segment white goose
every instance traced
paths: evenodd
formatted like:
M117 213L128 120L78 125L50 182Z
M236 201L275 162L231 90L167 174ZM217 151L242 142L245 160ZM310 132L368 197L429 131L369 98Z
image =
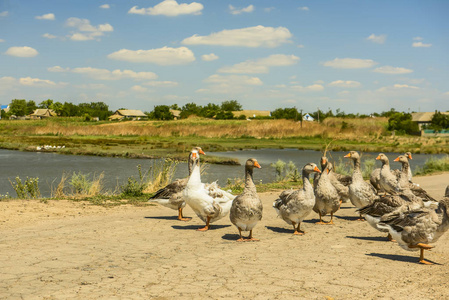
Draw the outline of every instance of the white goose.
M186 202L192 209L196 213L198 217L206 223L205 227L197 230L201 231L205 231L210 228L210 224L224 217L229 213L233 200L235 196L223 190L219 189L217 184L215 183L207 185L201 182L199 158L198 151L192 151L193 171L183 192L183 195Z
M184 218L182 211L186 204L183 197L182 193L187 184L189 178L192 172L192 165L193 163L191 157L194 150L199 154L206 155L200 147L194 147L189 155L188 163L189 177L181 179L178 179L157 191L150 199L149 202L156 202L166 207L170 208L174 210L178 210L178 220L183 221L188 221L192 218Z

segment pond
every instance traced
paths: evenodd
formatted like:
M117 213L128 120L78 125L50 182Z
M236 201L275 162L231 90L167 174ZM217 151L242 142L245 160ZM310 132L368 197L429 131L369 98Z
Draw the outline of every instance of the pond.
M14 182L17 175L24 182L26 178L39 178L39 186L42 196L51 197L51 191L55 189L61 180L63 173L71 177L73 173L89 174L90 178L104 174L103 184L106 190L112 192L119 189L131 176L138 178L137 166L141 165L144 172L161 160L147 159L133 159L106 157L63 155L55 153L35 152L26 152L0 149L0 164L2 172L0 172L0 195L9 195L15 197L16 193L12 187L10 181ZM232 165L208 165L202 177L203 183L218 180L219 185L224 186L229 178L241 178L245 175L243 165L248 158L252 157L257 159L263 168L254 172L254 181L266 183L275 181L275 170L269 165L280 159L287 163L291 161L300 169L308 162L318 163L322 154L318 151L290 149L261 149L259 150L245 150L233 152L223 152L205 153L208 155L237 158L242 165L238 166ZM417 166L422 166L431 155L424 154L414 154L411 163L413 171ZM188 176L187 163L179 163L173 178L182 178ZM343 156L348 152L331 152L329 156L332 160L348 162ZM364 153L362 159L375 158L378 153ZM398 153L386 153L391 161L397 157ZM392 168L401 168L399 163L391 162ZM440 155L432 155L437 158L444 157L445 153ZM375 165L380 166L379 161Z

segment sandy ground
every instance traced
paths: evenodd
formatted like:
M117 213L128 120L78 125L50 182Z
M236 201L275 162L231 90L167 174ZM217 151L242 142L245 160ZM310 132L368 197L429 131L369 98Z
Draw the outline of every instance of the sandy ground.
M447 299L449 295L449 233L443 236L432 251L426 252L426 258L437 264L430 266L417 264L418 253L405 251L392 242L387 242L383 234L376 231L364 222L356 221L355 208L345 203L336 215L335 225L315 225L317 215L313 213L301 228L307 232L305 236L292 236L293 230L283 221L276 217L272 204L278 193L260 194L264 204L264 218L255 228L254 235L260 242L237 243L237 230L227 218L220 220L207 232L197 232L197 227L204 226L189 208L185 208L185 215L195 217L189 222L177 221L173 210L160 206L139 207L125 206L106 208L70 201L51 201L47 204L36 201L0 201L0 299L176 299L182 297L189 299L350 299L356 297L367 299ZM414 179L439 199L449 181L449 173Z

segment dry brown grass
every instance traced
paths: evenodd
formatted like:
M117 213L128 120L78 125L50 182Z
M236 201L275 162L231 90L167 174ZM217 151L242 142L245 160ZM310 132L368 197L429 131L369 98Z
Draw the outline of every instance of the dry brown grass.
M303 122L302 129L299 122L284 120L277 120L225 121L202 119L194 119L175 121L167 121L163 122L155 121L110 123L105 124L88 126L75 124L70 126L54 122L47 122L45 126L24 126L19 129L22 133L40 135L49 134L69 136L75 135L92 136L157 136L161 137L178 136L197 136L210 138L217 137L237 137L248 136L258 138L268 137L277 138L300 137L310 137L319 136L333 138L347 138L371 135L380 136L385 130L386 118L370 119L348 119L328 118L322 124L315 122Z

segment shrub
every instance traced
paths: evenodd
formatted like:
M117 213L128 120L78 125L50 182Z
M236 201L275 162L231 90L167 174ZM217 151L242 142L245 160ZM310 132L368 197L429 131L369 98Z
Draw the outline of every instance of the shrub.
M9 180L19 199L30 199L28 198L36 199L40 197L41 195L38 184L39 179L37 177L35 178L27 178L23 184L22 181L18 175L15 179L15 182L11 182L11 180Z

